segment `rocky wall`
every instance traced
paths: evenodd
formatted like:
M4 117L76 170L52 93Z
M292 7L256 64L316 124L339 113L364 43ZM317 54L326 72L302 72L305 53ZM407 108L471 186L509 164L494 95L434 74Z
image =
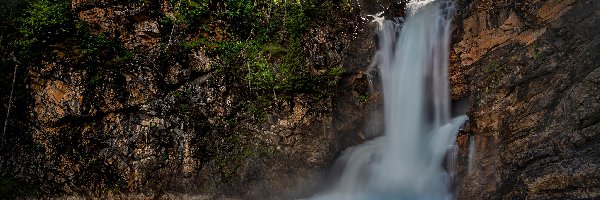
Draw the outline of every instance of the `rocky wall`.
M599 81L600 33L597 28L600 24L600 5L597 1L575 0L560 0L531 1L459 1L461 7L455 22L452 74L454 98L469 98L469 122L466 130L475 136L475 155L470 172L464 172L465 176L461 181L458 198L465 199L591 199L600 197L599 139L600 101Z

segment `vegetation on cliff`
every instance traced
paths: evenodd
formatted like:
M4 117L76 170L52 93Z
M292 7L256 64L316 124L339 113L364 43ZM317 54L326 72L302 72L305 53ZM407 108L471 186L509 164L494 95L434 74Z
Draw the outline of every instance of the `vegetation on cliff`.
M196 135L192 142L200 143L195 155L203 162L217 162L223 182L227 182L247 157L273 153L266 147L248 146L249 141L244 141L244 132L252 131L239 123L265 123L268 114L283 104L293 104L298 96L317 102L331 96L345 71L341 64L316 66L308 63L308 31L330 18L323 13L335 13L341 15L354 12L348 0L306 1L194 0L142 1L138 0L97 2L93 1L33 0L22 1L10 0L0 2L2 21L0 25L1 113L6 113L9 106L12 110L7 116L8 122L2 135L0 174L0 195L9 197L53 194L65 192L95 195L107 191L167 190L164 176L144 177L142 186L132 185L123 178L127 172L119 171L109 156L98 154L102 150L110 149L106 141L111 139L104 124L118 116L140 111L142 106L152 105L171 100L173 105L156 106L163 110L161 115L174 116L194 123L190 126ZM193 81L208 76L208 88L227 88L235 97L225 110L234 109L239 111L222 111L216 114L205 112L211 109L194 102L198 99ZM174 152L173 145L181 141L156 124L150 124L149 129L161 139L148 143L164 159L155 166L164 166L182 162L181 152ZM198 64L188 55L197 55L202 62ZM140 83L132 81L132 75L143 79ZM311 113L325 108L310 108ZM228 96L212 96L209 98L224 98ZM55 89L61 91L56 97Z
M375 29L360 15L379 13L383 3L398 2L389 0L98 0L1 0L0 5L0 156L0 199L72 194L87 196L140 193L160 195L164 193L209 194L209 198L234 197L245 199L295 199L305 197L318 186L318 170L326 168L342 149L374 136L379 122L365 122L365 110L376 106L380 88L368 88L369 63L375 50ZM599 69L600 1L557 0L553 1L525 0L492 1L457 0L457 14L454 19L451 76L453 98L469 98L469 124L465 127L474 137L474 168L462 171L458 197L466 199L557 199L598 198L599 184ZM395 17L403 12L402 5L383 16Z

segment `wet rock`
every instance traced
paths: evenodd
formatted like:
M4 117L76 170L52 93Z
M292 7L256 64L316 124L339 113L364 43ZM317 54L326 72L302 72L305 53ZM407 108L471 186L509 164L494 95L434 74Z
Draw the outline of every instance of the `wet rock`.
M118 2L108 1L98 1L92 0L83 2L75 1L72 2L73 8L79 19L89 24L96 34L105 34L110 37L118 37L127 49L131 50L139 47L144 48L153 47L160 42L160 31L157 19L149 15L150 4L122 4Z
M598 151L591 150L599 147L597 130L592 130L598 123L598 101L600 94L597 89L598 54L599 34L594 28L600 24L598 9L600 4L590 1L511 1L501 2L482 1L478 2L462 2L456 23L453 64L451 70L454 98L460 98L466 96L470 98L468 131L476 136L475 145L477 152L473 161L475 167L470 175L465 175L460 186L459 199L494 199L597 198L600 194L596 192L600 186L598 182Z
M49 124L55 123L66 117L78 117L86 114L83 101L86 90L85 85L86 73L83 71L78 71L72 70L59 75L61 77L65 77L64 81L58 78L42 78L43 74L32 72L33 82L31 86L32 91L35 101L33 109L37 117L41 122ZM47 68L61 67L54 63L51 63L44 68Z

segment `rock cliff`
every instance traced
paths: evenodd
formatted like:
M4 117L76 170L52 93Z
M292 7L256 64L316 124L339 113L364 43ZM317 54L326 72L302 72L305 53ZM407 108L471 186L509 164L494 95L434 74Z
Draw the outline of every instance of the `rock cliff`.
M113 197L141 194L155 197L184 194L203 198L286 199L310 195L319 185L324 170L343 148L362 141L369 135L363 131L368 111L377 107L376 91L370 91L367 75L375 73L367 70L375 50L376 25L361 18L360 11L347 2L263 3L251 1L115 1L73 0L68 4L52 1L34 1L25 11L26 18L15 20L26 25L16 25L18 42L2 41L6 46L13 45L26 50L7 52L2 61L8 69L19 65L18 86L24 100L16 106L21 113L10 112L8 130L3 136L1 172L3 196L78 195L97 197ZM15 100L13 96L3 95L3 101ZM51 14L56 16L42 19L36 17ZM319 16L326 11L331 16ZM39 187L20 187L31 184Z
M573 199L598 198L600 189L599 147L600 94L598 88L600 33L597 28L600 23L600 4L596 1L575 0L543 1L462 1L456 22L453 64L453 93L456 98L468 97L470 101L468 131L475 136L475 155L471 171L461 181L458 197L462 199Z
M294 2L237 0L209 1L153 1L73 0L66 4L59 1L31 1L29 6L17 1L6 1L2 17L13 20L1 23L1 113L6 115L0 157L0 195L7 197L74 195L118 198L123 196L178 198L183 194L200 198L289 199L308 196L317 191L330 164L344 148L380 134L381 95L377 86L377 75L371 65L376 48L376 26L367 15L383 11L390 17L402 15L402 5L391 1L357 1L327 0ZM525 199L598 198L600 194L600 135L600 74L598 61L600 54L600 3L592 0L533 0L483 1L459 0L454 22L451 67L452 98L469 100L467 132L475 137L473 169L461 168L457 196L462 199ZM468 140L458 138L464 155ZM21 7L24 17L11 17Z

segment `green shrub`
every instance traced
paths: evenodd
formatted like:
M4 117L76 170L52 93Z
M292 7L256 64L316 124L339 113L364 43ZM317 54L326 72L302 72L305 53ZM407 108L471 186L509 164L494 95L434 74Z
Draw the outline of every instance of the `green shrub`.
M54 43L54 42L63 40L65 36L72 31L73 25L71 18L69 5L67 1L61 0L35 0L30 4L30 8L26 9L23 17L19 21L19 31L24 38L18 42L23 48L35 48Z
M195 31L200 28L206 25L205 21L209 20L211 12L210 6L211 0L169 0L170 4L174 9L175 13L175 19L174 23L183 25L186 27L186 31Z
M261 32L262 27L260 23L263 14L261 10L253 0L225 0L225 9L222 14L226 20L232 24L228 27L228 31L235 36L240 39L246 39L252 36L255 36L257 32Z
M245 78L248 82L256 88L264 90L268 90L272 88L275 84L277 80L276 74L274 69L274 66L269 63L263 58L258 58L251 64L253 65L248 64L248 72Z

